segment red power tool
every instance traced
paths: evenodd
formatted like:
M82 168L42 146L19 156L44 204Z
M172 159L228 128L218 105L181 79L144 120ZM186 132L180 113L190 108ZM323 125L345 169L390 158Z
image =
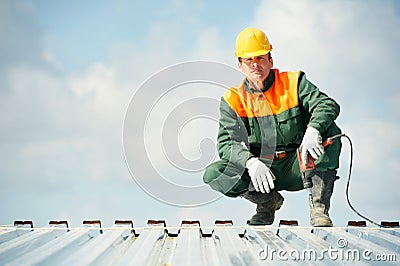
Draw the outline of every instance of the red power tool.
M313 157L308 153L308 159L306 164L303 164L301 153L300 149L297 149L297 156L301 173L303 173L307 171L310 171L315 169L315 165ZM327 140L322 143L322 145L324 148L332 144L333 142L333 138L328 138Z
M308 152L307 163L303 164L300 147L297 150L297 155L300 171L302 175L303 187L307 189L310 201L312 207L314 207L313 200L312 192L311 189L313 186L311 176L312 175L306 174L315 169L315 165L313 157ZM321 144L324 148L332 144L334 139L337 137L341 137L339 136L335 136L329 138Z

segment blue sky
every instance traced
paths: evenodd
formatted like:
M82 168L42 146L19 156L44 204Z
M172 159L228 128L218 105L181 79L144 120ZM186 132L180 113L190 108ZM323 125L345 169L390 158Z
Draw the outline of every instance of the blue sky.
M126 43L133 44L139 48L145 45L151 31L157 32L158 27L163 26L164 33L171 34L171 40L158 39L159 45L163 46L163 41L170 42L175 42L177 51L182 50L176 55L183 57L191 50L190 46L196 39L199 32L209 27L218 27L224 39L234 41L235 36L224 30L227 27L240 29L242 25L248 23L251 18L248 13L240 16L244 10L232 4L228 1L220 1L216 5L206 1L164 1L156 3L149 1L109 1L61 2L35 1L35 8L38 12L34 16L40 25L46 28L46 37L44 41L44 47L58 56L59 60L63 62L64 66L74 68L100 60L106 61L112 46ZM258 2L253 2L247 5L248 10L253 10ZM233 16L227 16L223 14L230 14Z
M247 26L257 26L265 31L274 47L273 54L275 66L282 70L304 70L311 81L339 102L342 110L337 122L354 142L355 154L353 176L350 191L353 205L363 213L375 220L399 220L399 208L400 142L398 135L400 128L400 97L397 72L400 68L400 54L397 47L400 42L400 6L398 1L305 0L301 1L250 1L245 6L227 1L148 1L1 1L0 6L0 163L0 224L10 224L16 219L28 219L43 227L51 219L68 219L73 226L79 226L84 219L101 219L105 225L112 225L114 219L132 219L136 225L144 225L148 219L166 219L168 225L178 225L181 219L200 219L203 224L210 224L217 219L233 219L235 224L242 224L254 213L254 206L242 200L223 198L213 203L195 208L179 208L162 203L145 193L133 180L125 163L122 145L123 118L130 99L144 81L162 69L174 64L191 60L209 60L237 66L233 54L236 35ZM344 198L348 160L348 145L344 142L339 173L342 178L337 182L332 201L331 215L336 225L345 225L348 220L359 219L348 207ZM277 214L277 219L298 219L302 225L309 225L305 191L284 194L286 203ZM186 136L182 137L182 149L192 156L199 148L193 142L199 130L189 128ZM216 125L205 123L201 133L215 141ZM166 160L154 155L164 174L175 173ZM201 87L195 94L217 98L219 94Z

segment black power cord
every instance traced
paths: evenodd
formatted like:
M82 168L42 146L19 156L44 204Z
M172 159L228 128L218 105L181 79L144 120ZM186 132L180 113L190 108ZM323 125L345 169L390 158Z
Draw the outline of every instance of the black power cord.
M383 227L380 224L370 219L363 215L354 208L351 203L349 197L349 188L352 170L353 160L353 147L351 139L345 134L339 134L332 137L330 138L332 139L340 137L344 137L345 138L349 141L350 149L350 160L348 176L346 188L346 194L347 202L349 206L357 215L371 223L376 225L379 227Z

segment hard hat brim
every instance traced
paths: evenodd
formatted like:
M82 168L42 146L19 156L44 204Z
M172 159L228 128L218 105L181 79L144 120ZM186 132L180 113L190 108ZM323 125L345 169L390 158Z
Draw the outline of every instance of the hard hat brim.
M270 50L260 50L253 52L249 52L245 53L235 52L235 57L240 58L238 57L243 58L248 58L256 56L265 55L269 53L272 49L268 49Z

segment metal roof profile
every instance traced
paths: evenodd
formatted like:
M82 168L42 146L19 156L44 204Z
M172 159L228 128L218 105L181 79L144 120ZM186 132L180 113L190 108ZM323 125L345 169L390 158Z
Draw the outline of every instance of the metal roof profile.
M183 221L179 227L168 227L164 220L149 220L146 227L135 228L131 220L116 220L114 226L104 228L99 220L83 221L83 226L78 228L70 228L67 221L50 221L48 227L34 227L32 221L15 221L13 226L0 226L0 265L159 265L264 265L272 262L276 264L321 264L354 264L396 264L400 258L400 230L398 222L381 222L382 228L367 227L365 222L349 221L347 227L317 228L298 226L297 221L281 221L278 227L264 226L234 226L231 220L224 221L218 220L211 226L201 226L199 221Z

